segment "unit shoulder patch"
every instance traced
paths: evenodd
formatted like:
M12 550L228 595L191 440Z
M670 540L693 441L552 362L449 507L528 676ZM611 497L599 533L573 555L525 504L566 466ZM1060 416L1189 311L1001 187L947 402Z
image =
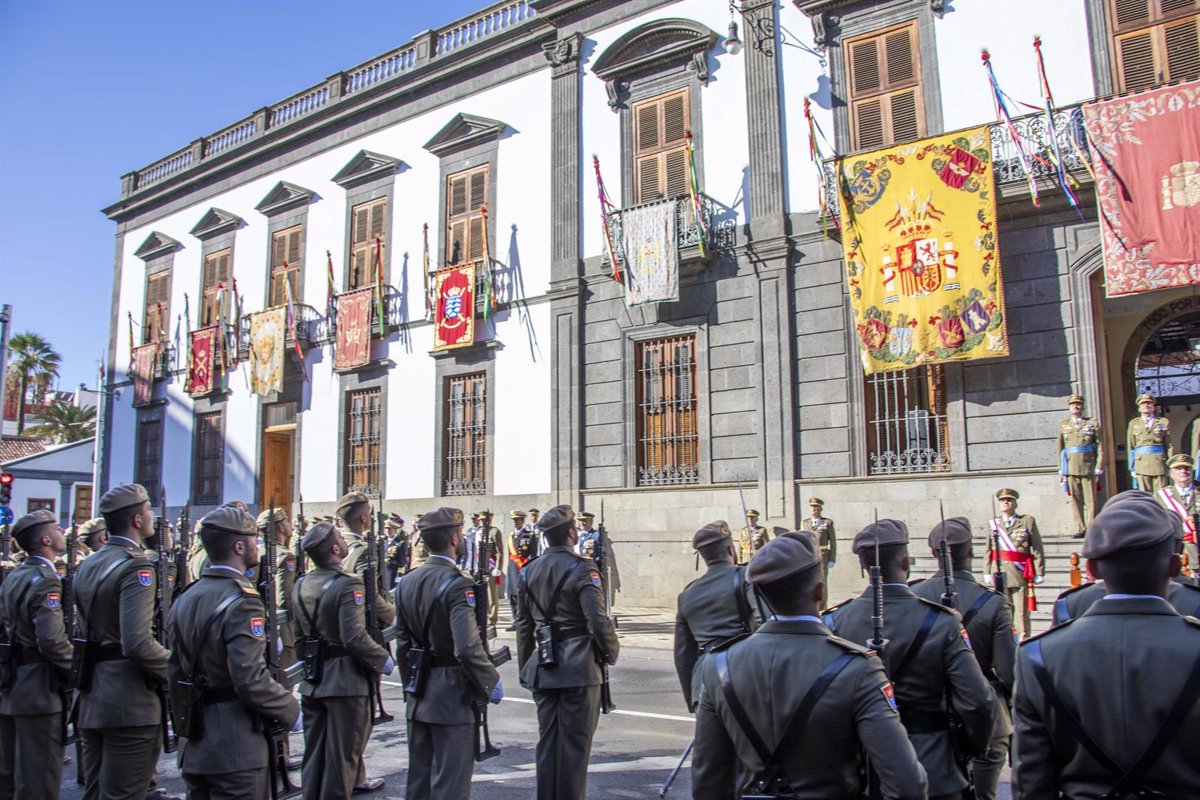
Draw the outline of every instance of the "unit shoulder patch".
M153 583L153 571L149 569L139 569L137 572L137 576L139 584L146 587L150 587Z
M257 637L261 637L264 635L265 625L265 621L263 617L251 617L249 620L250 629L252 634Z
M56 592L48 592L46 595L46 606L52 609L60 608L61 603L60 598L60 594Z

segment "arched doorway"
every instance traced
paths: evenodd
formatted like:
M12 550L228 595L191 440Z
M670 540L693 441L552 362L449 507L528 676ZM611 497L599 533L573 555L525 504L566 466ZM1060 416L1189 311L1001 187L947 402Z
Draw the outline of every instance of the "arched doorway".
M1131 398L1146 392L1158 400L1160 414L1170 419L1175 452L1195 453L1197 446L1198 418L1200 414L1200 300L1193 296L1176 301L1158 309L1144 320L1128 343L1123 374Z

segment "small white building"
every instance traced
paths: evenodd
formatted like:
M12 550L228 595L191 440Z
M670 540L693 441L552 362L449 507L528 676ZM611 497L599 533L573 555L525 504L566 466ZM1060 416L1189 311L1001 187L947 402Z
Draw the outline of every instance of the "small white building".
M11 507L15 519L41 508L55 512L61 525L66 527L75 522L84 522L92 516L92 496L95 437L60 445L51 445L42 451L19 457L0 464L0 470L13 475Z

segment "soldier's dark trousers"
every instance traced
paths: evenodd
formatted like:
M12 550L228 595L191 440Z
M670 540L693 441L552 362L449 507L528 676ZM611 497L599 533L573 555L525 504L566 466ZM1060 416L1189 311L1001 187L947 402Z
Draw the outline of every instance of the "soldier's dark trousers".
M989 744L987 751L981 758L973 759L972 764L975 800L996 800L1000 776L1006 761L1009 749L1009 735L995 736Z
M249 770L213 775L202 775L183 773L189 800L267 800L269 793L269 773L266 767L253 770Z
M405 800L466 800L470 797L474 752L473 724L437 725L412 720L408 722L409 755Z
M307 800L349 800L357 778L360 760L370 733L371 706L369 696L318 698L304 696L302 700L302 712L305 735L305 748L302 777L303 797Z
M124 728L82 729L80 735L82 739L83 771L85 782L85 800L144 800L149 782L161 749L161 728L157 725Z
M594 685L569 689L535 690L533 694L536 703L539 729L539 739L536 751L537 773L537 800L584 800L586 789L587 772L593 735L599 718L601 686Z
M59 712L43 715L21 716L0 715L0 800L51 800L58 797L63 769L62 716Z

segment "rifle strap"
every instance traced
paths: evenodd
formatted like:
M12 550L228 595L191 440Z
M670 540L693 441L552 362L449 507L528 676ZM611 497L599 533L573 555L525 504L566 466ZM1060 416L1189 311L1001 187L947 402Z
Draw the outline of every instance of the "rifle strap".
M897 685L930 634L938 615L943 612L936 608L930 608L922 622L918 631L908 648L903 654L889 676L892 682Z
M737 566L734 572L734 593L737 606L740 624L743 632L749 632L751 629L751 609L748 601L745 595L745 583L743 567Z
M22 612L22 608L29 593L33 587L43 579L43 576L39 573L32 579L26 585L17 598L11 610L12 618L12 622L10 626L6 620L0 617L0 622L5 626L8 641L15 643L16 628L19 616Z
M225 613L230 606L243 595L241 591L229 594L215 609L206 621L196 641L196 651L200 650L204 645L213 626ZM177 637L175 645L180 654L180 662L183 673L191 679L193 674L193 651L187 647L181 637Z
M89 639L90 637L90 624L85 609L90 607L97 597L102 587L119 566L126 563L135 557L125 552L122 557L116 559L104 570L96 584L95 588L86 602L82 602L82 592L77 589L76 594L77 607L79 616L89 628Z
M564 574L556 586L551 596L549 607L551 612L547 613L546 609L539 603L533 593L532 588L526 585L525 590L527 596L541 616L543 625L553 623L553 612L569 578L582 561L577 559Z
M444 598L445 593L452 582L460 576L455 569L437 588L433 601L421 627L421 635L417 642L419 646L433 653L432 649L429 645L429 634L433 617L433 610ZM413 626L407 625L408 621L404 611L404 606L401 600L401 587L404 582L403 577L397 584L396 594L397 608L398 615L405 616L406 625L410 630L414 630Z
M993 592L988 591L984 591L974 602L963 616L962 623L963 628L966 629L973 620L992 597L998 597L999 595Z

